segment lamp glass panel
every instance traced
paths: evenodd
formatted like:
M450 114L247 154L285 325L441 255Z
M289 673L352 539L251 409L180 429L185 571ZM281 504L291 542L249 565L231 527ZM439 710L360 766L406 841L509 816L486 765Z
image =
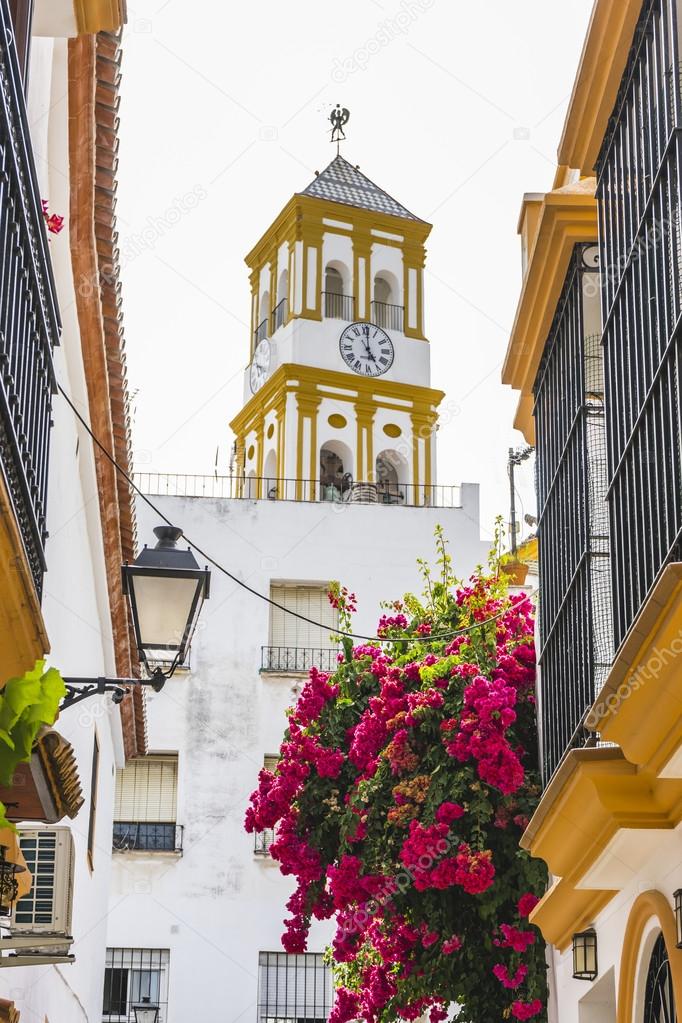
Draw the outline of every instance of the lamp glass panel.
M134 590L141 642L144 649L169 647L177 650L182 642L191 612L197 587L203 584L195 578L161 578L152 576L132 575L130 581Z
M159 1010L157 1006L135 1006L134 1009L136 1023L157 1023Z

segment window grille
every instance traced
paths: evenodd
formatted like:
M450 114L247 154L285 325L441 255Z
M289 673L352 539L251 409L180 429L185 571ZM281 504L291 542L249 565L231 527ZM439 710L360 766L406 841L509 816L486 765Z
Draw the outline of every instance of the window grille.
M271 647L284 648L305 648L330 649L335 647L336 643L330 636L329 629L338 628L338 611L331 606L327 598L328 585L311 586L291 584L271 585L271 598L288 609L320 623L322 627L310 624L275 607L271 607L270 630L269 642Z
M577 740L582 745L581 722L607 675L612 656L605 423L604 418L604 384L599 335L592 332L598 321L600 281L597 246L576 245L534 386L536 434L536 480L539 512L538 525L540 572L540 697L539 704L542 774L547 782L568 748Z
M274 828L267 828L262 831L256 832L254 836L254 853L258 856L269 856L269 849L275 837L275 832ZM279 756L275 755L264 755L264 768L269 771L274 772L279 762Z
M332 983L331 970L324 963L322 953L291 954L274 952L259 952L258 1004L258 1023L324 1023L328 1018L332 1001Z
M604 272L604 347L609 480L608 497L611 537L615 645L621 644L663 567L669 562L682 559L682 400L679 369L682 362L682 245L680 215L680 182L682 175L682 120L677 0L645 0L599 160L597 191Z
M135 1023L135 1006L144 1004L148 998L150 1006L159 1006L158 1023L166 1023L168 1016L168 991L169 949L109 948L106 953L102 1023Z
M174 754L148 756L132 761L123 769L117 772L114 814L114 848L120 851L132 849L144 849L150 851L180 851L180 830L176 826L178 757Z

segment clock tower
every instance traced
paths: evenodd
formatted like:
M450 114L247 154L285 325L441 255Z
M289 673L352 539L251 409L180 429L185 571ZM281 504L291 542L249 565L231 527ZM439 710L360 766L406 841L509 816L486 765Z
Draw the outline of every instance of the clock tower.
M429 224L416 217L340 155L301 192L294 195L248 255L251 287L251 330L249 362L244 375L244 407L230 424L236 436L236 468L248 496L391 503L430 504L435 477L435 432L442 391L430 388L430 346L424 332L423 275Z

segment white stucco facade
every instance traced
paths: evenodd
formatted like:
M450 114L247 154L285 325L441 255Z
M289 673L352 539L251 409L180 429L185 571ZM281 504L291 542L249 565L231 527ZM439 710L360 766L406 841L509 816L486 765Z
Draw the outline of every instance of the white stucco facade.
M74 845L72 932L75 963L0 969L0 996L14 1001L23 1019L37 1023L91 1023L101 1017L108 897L111 875L111 826L116 766L124 764L120 713L108 697L95 697L60 714L56 728L73 745L85 802L75 820L63 819L55 827L69 827ZM116 676L97 486L92 442L60 395L54 397L47 508L48 541L45 548L48 567L43 590L43 614L51 646L49 661L66 676ZM75 299L68 230L69 193L67 39L33 39L28 106L32 140L42 197L49 201L51 212L65 215L63 232L52 237L50 249L63 328L59 347L54 350L55 375L87 418L89 411ZM88 856L93 753L95 740L99 748L92 850ZM29 824L50 830L53 826Z
M258 1020L258 953L279 950L286 901L293 887L269 858L254 854L254 837L243 832L243 816L265 756L276 754L286 725L285 713L303 676L261 671L261 649L269 644L270 607L213 568L210 600L205 604L192 649L190 673L177 674L158 695L149 694L149 750L178 753L178 823L184 826L183 854L123 852L115 855L108 923L108 946L170 950L168 1005L162 1009L161 1023L177 1023L192 1018L250 1023ZM422 591L415 559L432 556L435 525L444 526L457 572L465 578L488 553L478 534L478 486L463 484L461 508L445 509L188 498L153 498L162 512L230 571L260 593L268 594L272 583L326 584L336 578L358 594L357 631L373 636L382 600L400 597L405 590ZM321 952L330 938L330 926L315 925L308 948ZM138 507L139 527L145 537L157 523L154 512L141 502Z

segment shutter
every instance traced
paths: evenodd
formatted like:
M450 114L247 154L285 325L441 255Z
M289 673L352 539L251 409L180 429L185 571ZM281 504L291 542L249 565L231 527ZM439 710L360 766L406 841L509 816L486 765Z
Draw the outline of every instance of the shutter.
M114 815L117 822L163 822L172 823L176 822L177 796L177 756L168 756L158 757L150 756L142 759L131 761L124 769L117 772L116 794Z
M271 607L270 645L274 647L289 647L331 649L337 645L330 637L329 629L338 627L338 611L331 606L328 600L326 587L313 586L273 585L271 589L271 598L288 609L321 623L322 627L308 623L275 607Z
M264 768L269 771L274 772L278 765L280 759L278 755L264 755Z

